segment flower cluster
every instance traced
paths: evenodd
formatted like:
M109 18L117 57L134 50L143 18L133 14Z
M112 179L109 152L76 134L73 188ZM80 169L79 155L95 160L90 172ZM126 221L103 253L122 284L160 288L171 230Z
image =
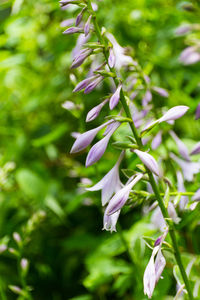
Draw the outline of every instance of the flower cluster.
M179 165L181 170L177 172L178 193L185 193L184 179L191 181L194 175L200 171L200 163L191 161L191 156L200 153L200 144L196 144L190 153L185 145L173 130L164 133L161 125L164 121L170 126L187 112L189 107L182 105L173 107L168 110L161 108L159 112L160 117L156 119L153 110L153 97L167 98L169 94L166 90L153 84L149 76L145 74L139 64L131 57L127 55L125 49L120 46L112 34L107 32L105 28L100 29L97 23L95 12L99 7L89 1L59 1L63 9L66 9L71 5L76 5L78 10L77 16L74 20L74 25L65 21L64 25L70 25L63 34L79 34L73 53L73 61L71 66L72 70L90 62L90 69L87 76L75 86L73 93L82 91L86 94L90 93L107 79L111 86L111 93L104 98L102 102L89 110L85 122L90 122L97 118L105 105L109 106L110 111L116 111L120 108L119 112L106 117L107 121L97 127L78 135L71 149L71 153L77 153L85 149L90 145L101 130L105 129L102 138L91 147L86 159L86 167L93 165L103 157L110 140L122 123L126 123L132 130L134 137L128 137L130 141L119 141L113 144L122 150L117 161L109 172L97 183L91 187L87 187L88 192L101 190L101 200L104 211L103 227L105 230L116 231L116 225L122 208L131 199L130 194L135 193L133 189L138 182L148 182L152 193L156 196L157 218L161 230L165 232L159 242L155 243L151 258L144 274L144 292L150 298L165 266L166 262L161 250L162 244L166 236L166 229L170 226L170 236L174 229L172 224L180 222L175 209L178 203L182 211L186 206L189 200L183 195L175 205L171 200L170 191L170 182L163 173L161 166L149 152L150 148L154 150L161 145L163 136L167 136L175 141L181 158L171 152L168 157ZM143 165L138 167L123 185L120 179L119 168L127 150L132 151L134 159L139 159ZM182 61L186 56L188 61L194 61L198 55L197 50L190 47L181 56ZM159 185L161 181L167 185L164 202L159 194ZM144 139L145 135L156 129L159 128L156 134ZM194 201L200 201L200 194L199 189L193 197ZM98 39L96 42L88 42L95 33ZM127 77L123 79L122 69L125 69ZM172 242L177 243L173 235ZM179 257L176 262L181 263ZM179 29L176 34L181 34ZM181 272L185 271L180 267ZM137 101L141 103L136 105ZM199 106L197 116L200 110Z

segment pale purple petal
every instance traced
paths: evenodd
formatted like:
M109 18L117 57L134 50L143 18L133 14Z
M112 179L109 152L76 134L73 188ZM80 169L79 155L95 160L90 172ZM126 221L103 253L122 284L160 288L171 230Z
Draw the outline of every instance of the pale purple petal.
M119 85L115 92L110 99L109 105L111 110L114 109L114 108L118 103L120 99L120 94L122 86L120 85Z
M90 25L92 17L92 15L90 15L86 23L85 22L84 31L86 37L89 33L90 29Z
M97 76L99 77L95 77L97 78L95 79L85 88L84 93L86 94L90 93L93 89L95 89L98 84L105 78L101 76Z
M116 58L112 47L111 49L110 47L109 51L109 55L108 62L110 67L113 68L114 67L116 62Z
M142 104L144 108L147 104L148 106L148 104L152 99L152 95L150 91L151 90L147 90L142 100Z
M72 69L79 67L92 52L92 50L90 49L86 49L88 48L85 49L80 51L76 57L75 57L71 66L71 70Z
M98 117L99 114L104 105L108 102L108 99L104 100L103 102L96 106L91 109L88 113L86 118L86 122L89 122L93 120Z
M198 189L192 198L193 201L200 201L200 189Z
M75 24L77 26L81 23L84 11L85 11L85 8L83 8L79 14L77 16Z
M169 95L168 92L164 89L159 87L153 87L152 89L161 96L166 98L170 96Z
M192 46L190 46L183 50L181 54L179 59L183 64L188 65L196 63L199 61L200 61L200 53L196 51L196 48Z
M151 146L152 150L153 150L157 149L160 145L162 141L162 131L159 131L152 141Z
M74 92L76 92L81 91L81 90L86 88L91 82L95 81L98 77L98 75L94 75L96 76L92 76L90 77L85 79L79 83L78 84L73 91Z
M107 212L107 208L104 213L103 226L103 230L111 231L111 232L115 231L116 233L116 225L120 214L120 210L119 210L113 214L112 215L108 215Z
M176 106L170 109L159 119L159 123L166 121L167 121L175 120L181 117L186 113L189 108L188 106Z
M193 148L190 154L191 155L195 155L200 153L200 142L198 142Z
M183 177L181 172L179 170L177 173L177 180L178 190L179 192L183 192L187 191L185 189ZM184 210L186 205L187 204L189 200L187 196L181 196L180 200L179 205L180 210Z
M82 29L78 27L71 27L69 28L62 33L64 34L68 34L81 33L82 31Z
M185 24L180 26L175 29L175 34L179 36L179 35L183 35L187 33L192 29L192 25L188 24Z
M90 166L99 160L103 155L107 147L109 141L112 135L117 128L118 126L119 128L120 123L117 123L115 127L102 139L93 146L90 150L87 156L86 161L86 167L88 167Z
M125 204L128 199L129 195L130 192L133 187L143 176L143 174L138 174L130 183L126 185L115 194L110 201L108 205L107 212L108 215L110 215L121 209Z
M136 150L133 151L138 155L138 156L147 168L155 174L160 177L161 175L158 165L156 161L151 155L147 153L136 149Z
M170 131L170 134L176 143L180 154L185 160L190 161L189 153L187 148L185 144L181 141L175 133L176 132Z
M160 278L163 271L165 267L166 263L166 261L161 251L161 249L159 249L159 250L156 257L155 262L155 275L156 273L155 279L155 283L157 283Z
M158 251L159 247L157 247L159 246L155 247L152 253L151 257L147 266L144 273L143 280L144 290L144 294L148 296L148 298L150 298L152 297L156 282L156 274L155 269L154 258Z
M74 143L73 145L70 153L76 153L81 151L87 147L93 140L98 132L103 128L109 124L110 124L110 120L109 122L107 122L98 127L88 131L78 136L78 137Z
M196 110L195 117L196 120L200 119L200 103L199 103Z
M60 25L61 27L65 27L72 26L74 23L74 18L70 18L72 19L67 19L61 22Z

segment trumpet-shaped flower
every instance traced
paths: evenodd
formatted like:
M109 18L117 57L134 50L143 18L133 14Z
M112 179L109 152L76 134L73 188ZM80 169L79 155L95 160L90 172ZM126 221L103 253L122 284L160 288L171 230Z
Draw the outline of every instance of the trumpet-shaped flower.
M195 155L200 153L200 142L198 142L193 148L190 154L191 155Z
M170 131L170 133L172 137L176 143L180 154L185 160L190 161L189 153L187 148L186 146L178 137L173 131Z
M119 176L119 166L124 156L124 152L123 150L117 162L111 170L96 184L92 187L86 189L86 190L91 191L96 191L101 190L101 199L103 207L109 200L110 200L111 196L121 188L121 184Z
M107 207L104 213L103 224L103 230L111 231L111 232L115 231L116 233L116 225L120 214L120 210L119 210L113 214L112 215L108 215L107 213L107 209L108 209Z
M114 94L111 96L109 105L111 110L114 109L114 108L118 103L120 99L120 92L122 87L123 86L119 85Z

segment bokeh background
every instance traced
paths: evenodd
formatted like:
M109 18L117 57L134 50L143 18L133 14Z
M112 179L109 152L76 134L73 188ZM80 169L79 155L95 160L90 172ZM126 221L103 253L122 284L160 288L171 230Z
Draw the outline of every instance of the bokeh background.
M148 299L143 295L142 276L151 252L145 245L142 236L156 237L157 233L150 223L148 215L144 217L140 205L133 210L124 210L120 217L121 231L111 234L102 230L102 212L99 193L89 193L84 190L83 183L100 179L113 165L118 155L110 146L103 158L96 166L86 169L84 165L86 152L72 157L69 153L74 140L70 132L82 132L100 124L103 120L103 115L91 125L85 125L85 117L89 109L97 104L109 89L106 85L87 96L80 94L73 95L72 91L76 83L82 78L81 71L73 71L70 76L71 52L76 42L76 36L64 36L60 24L63 20L74 17L77 12L74 8L67 11L60 10L58 0L17 0L13 1L1 0L0 5L0 253L0 299L27 299L20 291L13 291L13 285L23 289L23 285L31 287L32 298L36 300L58 300L71 299L75 300L136 299ZM184 67L177 58L188 43L186 35L178 37L173 32L183 22L199 23L199 10L190 8L190 2L153 0L103 0L98 2L99 9L97 13L100 24L112 32L120 44L128 50L151 76L154 83L167 89L170 94L169 99L155 98L158 106L188 105L192 114L200 101L199 64ZM172 299L176 283L172 273L172 267L169 262L163 274L165 279L160 281L152 299ZM180 136L184 134L184 138L198 140L200 135L199 121L194 121L191 116L177 122L176 128ZM189 225L188 232L181 233L192 246L196 253L200 253L198 219ZM30 264L25 277L20 270L20 258L26 258ZM72 101L74 106L65 110L61 105L67 100ZM20 233L20 238L16 236L15 232ZM131 260L135 261L134 267Z

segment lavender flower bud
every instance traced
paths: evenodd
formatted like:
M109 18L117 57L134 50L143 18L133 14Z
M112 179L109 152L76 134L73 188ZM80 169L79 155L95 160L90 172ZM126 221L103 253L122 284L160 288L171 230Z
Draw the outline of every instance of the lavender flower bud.
M92 15L90 15L86 23L85 22L84 31L86 37L89 33L90 29L90 24L92 17Z
M175 120L181 117L186 113L189 108L188 106L176 106L170 109L159 119L159 123L166 121L167 121Z
M162 141L162 131L159 131L152 141L151 146L152 150L153 150L157 149L160 145Z
M185 25L182 25L177 28L176 27L175 34L179 36L182 35L183 35L189 32L192 28L192 26L188 24L183 24Z
M170 131L170 134L175 141L178 147L180 155L185 159L185 160L190 161L190 159L187 147L185 145L178 137L173 131Z
M68 27L73 25L74 23L74 19L73 18L71 19L67 19L61 22L60 25L62 27Z
M112 122L113 121L109 121L105 123L98 127L88 131L78 136L78 137L74 143L70 152L71 153L76 153L81 151L87 147L93 140L98 132L103 128Z
M126 185L120 190L116 193L110 201L107 208L107 214L110 215L114 214L116 212L122 208L125 204L128 199L130 192L133 187L143 176L143 174L138 174L130 183Z
M97 79L95 79L85 88L84 93L87 94L93 91L96 87L104 78L105 77L99 76L97 77L95 78Z
M122 86L123 85L119 85L115 92L110 99L109 105L111 110L114 109L114 108L118 103L120 99L120 94Z
M158 246L158 244L159 246L162 240L162 236L163 238L162 234L161 236L157 238L154 244L154 247Z
M168 92L164 89L159 87L153 87L152 89L162 97L168 98L167 97L169 96Z
M21 238L19 234L20 233L14 232L13 235L13 237L15 241L17 244L21 243Z
M88 167L90 166L99 160L103 155L107 147L109 141L112 135L117 128L121 124L118 122L116 122L116 126L102 139L93 146L90 150L87 156L86 161L86 167Z
M114 53L113 48L110 48L109 50L109 54L108 63L111 68L113 68L114 67L116 62L116 58Z
M81 33L82 31L82 29L77 27L71 27L69 28L62 33L64 34L68 34Z
M92 76L90 77L85 79L79 83L78 84L73 91L74 92L76 92L81 91L81 90L86 88L91 82L95 81L98 77L98 75L94 75L96 76Z
M82 20L83 14L85 10L85 9L84 7L78 15L76 19L75 25L78 26Z
M147 153L136 149L136 150L133 151L138 155L138 156L147 168L155 174L160 177L161 177L161 173L159 169L158 165L154 158L149 154Z
M95 119L99 114L104 105L108 102L108 99L104 100L103 102L96 106L91 109L88 113L86 118L86 122L89 122Z
M200 153L200 142L198 142L193 148L190 154L191 155L195 155Z
M195 117L196 120L200 118L200 103L199 103L196 110Z
M71 64L71 69L73 69L79 67L92 52L92 50L87 48L88 49L81 50L78 55L77 55L73 61L72 66Z
M28 269L29 263L27 259L26 258L22 258L20 262L21 269L22 269L24 273L26 273Z
M177 173L177 182L178 190L179 192L183 192L187 191L185 189L183 177L181 172L179 170ZM179 207L181 211L183 211L189 200L187 196L181 196L179 203Z

